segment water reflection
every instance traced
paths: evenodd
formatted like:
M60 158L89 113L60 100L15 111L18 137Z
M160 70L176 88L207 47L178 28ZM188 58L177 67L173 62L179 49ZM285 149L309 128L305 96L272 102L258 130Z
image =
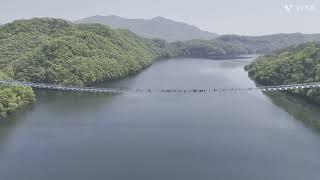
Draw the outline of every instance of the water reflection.
M17 112L13 114L9 114L5 119L0 120L0 157L1 157L6 148L7 144L8 143L11 136L19 125L26 117L34 108L34 104L32 104L28 106L21 112Z
M313 129L320 133L320 106L311 103L307 101L302 98L291 95L286 93L280 92L273 92L271 93L265 93L271 100L274 104L283 109L296 119L302 122L304 125Z
M22 113L20 118L4 123L0 131L0 150L0 179L64 180L75 179L79 180L132 179L147 180L151 179L182 180L200 180L213 179L246 180L266 179L285 180L316 179L319 177L320 157L318 156L320 147L319 136L293 121L293 117L274 105L261 92L253 95L236 93L212 96L170 95L129 95L103 96L86 93L75 94L66 92L40 91L33 110ZM202 87L206 88L221 87L251 87L255 85L247 76L242 63L225 61L186 59L161 61L132 78L105 85L112 87L178 87L183 88ZM223 67L224 71L215 72ZM303 112L313 114L310 110ZM299 108L304 108L302 104ZM314 117L318 117L317 112Z
M102 104L108 103L112 104L111 103L119 94L94 93L80 92L55 91L49 90L36 90L35 92L37 99L36 104L38 105L45 106L50 103L50 110L53 111L57 111L62 112L66 114L81 112L88 111L100 108ZM64 107L69 107L67 108Z

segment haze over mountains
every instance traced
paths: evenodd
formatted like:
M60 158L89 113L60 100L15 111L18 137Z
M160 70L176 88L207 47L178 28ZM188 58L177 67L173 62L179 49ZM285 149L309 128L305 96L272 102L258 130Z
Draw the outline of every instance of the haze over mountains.
M208 32L202 30L197 27L190 25L186 23L178 22L168 19L162 17L158 17L151 19L130 19L124 18L117 16L112 15L110 16L101 16L93 16L89 17L76 21L78 23L98 23L106 25L115 28L124 29L128 29L140 36L147 38L158 38L166 40L170 42L175 41L182 41L196 39L209 40L214 38L218 36L217 34Z

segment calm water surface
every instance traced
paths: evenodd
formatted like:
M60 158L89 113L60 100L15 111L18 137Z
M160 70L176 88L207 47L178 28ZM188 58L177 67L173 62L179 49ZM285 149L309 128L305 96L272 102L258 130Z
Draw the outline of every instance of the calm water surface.
M128 95L106 96L101 95L39 91L36 103L24 112L11 116L9 120L0 123L0 180L7 180L130 180L210 180L214 179L225 180L320 180L320 136L319 129L320 109L302 101L279 95L269 96L259 93L224 94L207 96L203 95ZM180 88L249 87L255 85L243 70L243 66L252 60L252 58L221 61L190 59L173 59L159 62L137 76L104 85L110 87L153 87Z

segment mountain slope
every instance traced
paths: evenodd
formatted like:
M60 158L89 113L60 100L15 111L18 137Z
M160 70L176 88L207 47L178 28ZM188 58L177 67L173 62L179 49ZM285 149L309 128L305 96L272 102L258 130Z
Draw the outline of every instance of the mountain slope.
M0 80L4 80L13 79L21 81L50 83L54 84L75 85L81 86L88 85L102 81L117 79L139 72L149 65L157 58L164 56L169 56L170 48L166 47L170 45L160 40L154 40L142 39L131 32L127 30L114 30L103 25L95 24L84 24L78 25L61 19L43 18L36 18L29 20L19 20L0 26ZM32 89L28 87L17 87L0 85L0 119L13 112L17 111L34 100L34 95Z
M320 41L320 34L308 34L294 33L286 34L282 33L284 34L277 34L261 36L246 36L230 35L226 35L220 36L215 40L222 42L226 44L240 47L249 54L255 53L259 54L263 54L268 53L286 48L291 46L309 42L312 41Z
M0 27L0 69L12 78L18 80L23 81L42 82L55 84L76 85L88 85L102 81L117 79L140 71L151 64L160 54L153 47L153 43L143 39L126 30L113 30L103 25L95 24L83 24L77 25L61 19L39 18L35 18L30 20L18 20Z
M250 65L246 66L246 70L248 71L250 77L260 84L265 85L278 85L295 83L320 82L320 42L313 42L291 47L273 54L260 57ZM320 104L320 90L318 89L301 90L295 89L297 90L291 91L291 93L305 97L319 104Z
M228 58L233 57L238 55L253 54L264 54L290 47L291 46L313 41L320 41L320 34L308 34L294 33L292 34L278 34L263 36L249 36L227 35L220 36L212 40L194 40L179 42L174 42L170 44L173 49L181 56L187 56L213 59L222 58Z
M117 16L94 16L86 18L77 21L77 23L98 23L103 24L109 26L113 28L128 29L138 35L147 38L158 38L163 39L169 41L180 41L196 39L201 39L208 40L217 37L216 34L200 30L200 29L194 26L189 25L185 23L177 22L161 17L157 17L149 20L145 19L128 19Z

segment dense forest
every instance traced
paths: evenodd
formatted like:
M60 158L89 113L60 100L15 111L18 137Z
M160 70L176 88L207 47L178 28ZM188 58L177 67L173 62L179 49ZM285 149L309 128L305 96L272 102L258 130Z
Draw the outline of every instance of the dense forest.
M10 86L0 86L0 119L6 117L8 113L16 112L17 111L26 105L33 102L34 100L34 94L31 88L27 87Z
M222 56L231 57L239 55L250 54L263 54L270 53L277 50L304 43L314 41L320 41L320 34L312 34L310 35L298 33L291 34L279 34L263 36L249 36L227 35L223 35L216 38L212 40L193 40L181 42L175 42L170 45L176 46L178 43L180 48L180 55L188 56L205 58L218 59Z
M307 43L296 46L293 46L280 51L273 54L262 56L258 58L251 64L245 67L250 77L254 79L257 83L264 85L277 85L295 83L320 82L320 42L314 42L312 43ZM308 90L295 90L289 92L297 95L302 96L316 103L320 104L320 89L310 89Z
M157 58L164 56L171 56L165 51L167 44L159 40L151 40L143 39L126 30L113 30L105 26L97 24L85 25L76 25L60 19L37 18L29 20L18 20L0 27L0 79L13 79L21 81L39 82L70 85L88 85L102 81L121 78L138 72L152 63ZM26 104L32 102L34 96L31 88L0 86L0 114L2 117L9 113L17 110Z
M226 35L218 37L216 40L221 41L227 44L231 44L234 46L243 47L241 48L247 52L245 53L252 54L252 53L259 54L263 54L270 53L277 50L289 47L294 45L298 45L304 43L314 41L319 41L320 39L320 34L306 34L296 33L293 33L289 34L277 34L261 36L246 36L230 35Z
M0 28L0 69L11 78L22 81L43 82L47 83L84 86L103 81L117 79L140 71L151 64L156 58L161 56L161 52L154 46L147 46L149 41L145 40L126 30L113 30L105 26L97 24L92 24L88 25L84 24L78 25L59 19L40 18L36 18L31 20L19 20L5 25Z
M75 24L61 19L41 18L35 18L30 20L19 20L4 25L0 27L0 70L13 79L23 81L42 82L46 83L72 85L89 85L103 81L118 79L138 72L152 64L153 61L158 58L166 58L184 56L211 58L224 55L235 55L255 53L262 53L285 47L307 41L317 39L317 35L307 37L301 34L281 35L264 36L260 37L234 36L221 36L215 39L209 41L203 40L195 40L169 43L163 40L157 39L148 39L142 38L127 30L115 30L103 25L97 24Z
M274 50L309 41L320 39L320 35L284 34L256 37L230 35L220 36L212 40L194 40L174 42L170 43L160 39L148 39L140 37L128 30L118 29L116 30L100 24L76 24L61 19L45 18L36 18L28 20L19 20L0 26L0 79L12 79L22 81L69 85L86 86L105 81L118 79L141 71L152 64L156 59L176 57L187 57L210 58L214 59L224 56L235 56L244 54L259 53L266 53ZM12 112L16 110L33 99L32 90L28 88L10 87L1 87L0 91L1 101L0 112L3 116L8 112Z
M35 96L31 87L10 86L0 85L0 120L4 118L10 113L18 111L23 107L31 103L35 100ZM8 76L0 71L0 80L8 80Z

